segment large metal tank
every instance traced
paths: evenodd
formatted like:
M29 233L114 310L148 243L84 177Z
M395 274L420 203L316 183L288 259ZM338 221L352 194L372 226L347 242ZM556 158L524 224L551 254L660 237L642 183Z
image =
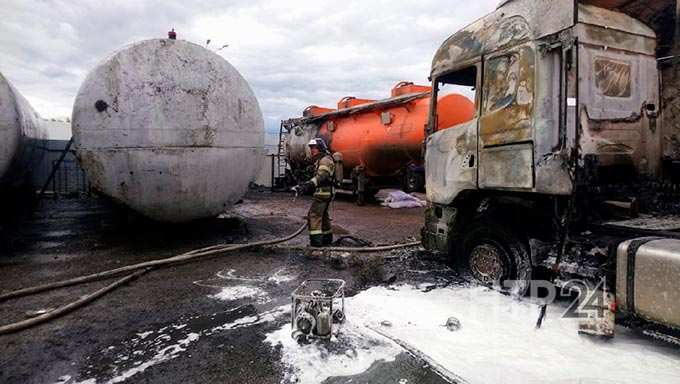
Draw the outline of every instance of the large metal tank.
M363 167L368 177L381 177L392 176L402 172L408 164L421 164L421 152L430 105L430 87L414 85L410 83L400 83L392 89L391 97L380 101L345 98L340 101L337 110L331 110L314 106L306 108L303 119L289 120L290 134L286 142L287 155L292 166L297 167L302 166L309 161L306 145L312 137L323 137L327 142L332 152L342 152L346 176L357 167ZM457 94L450 94L440 97L437 102L438 118L437 130L450 128L474 118L474 105L467 97Z
M30 183L31 173L34 167L41 159L44 152L40 149L39 140L46 140L46 131L40 123L39 117L23 96L14 88L0 72L0 186L13 186L26 185Z
M80 88L74 106L72 119L75 148L93 188L144 215L159 221L180 222L217 215L241 198L256 175L263 157L264 123L258 103L249 85L233 66L215 53L189 42L169 39L153 39L132 44L112 54L91 71Z

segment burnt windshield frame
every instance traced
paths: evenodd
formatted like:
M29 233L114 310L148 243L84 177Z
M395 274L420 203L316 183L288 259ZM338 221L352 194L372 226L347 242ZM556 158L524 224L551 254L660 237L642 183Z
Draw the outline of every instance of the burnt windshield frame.
M479 87L481 72L481 61L460 69L448 72L432 80L432 91L429 116L426 131L426 137L436 132L437 122L437 103L440 87L442 84L472 87L475 91L474 104L475 102L475 119L479 116L479 107L480 96Z

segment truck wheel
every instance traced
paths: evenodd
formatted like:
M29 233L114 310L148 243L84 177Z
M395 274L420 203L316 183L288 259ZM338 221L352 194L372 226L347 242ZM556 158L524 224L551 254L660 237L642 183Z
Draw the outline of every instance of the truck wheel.
M422 191L424 184L423 176L410 167L407 168L404 180L404 191L408 193Z
M488 221L480 221L468 227L463 236L458 248L458 254L462 256L461 263L469 276L483 285L509 292L522 296L527 292L531 275L531 266L529 254L526 247L515 233L504 226Z

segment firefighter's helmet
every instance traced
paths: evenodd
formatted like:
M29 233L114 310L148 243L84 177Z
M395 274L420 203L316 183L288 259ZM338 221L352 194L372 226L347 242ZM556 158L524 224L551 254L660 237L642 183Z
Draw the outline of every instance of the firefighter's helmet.
M309 147L316 147L322 152L327 152L328 150L327 146L325 142L322 138L312 138L308 144Z

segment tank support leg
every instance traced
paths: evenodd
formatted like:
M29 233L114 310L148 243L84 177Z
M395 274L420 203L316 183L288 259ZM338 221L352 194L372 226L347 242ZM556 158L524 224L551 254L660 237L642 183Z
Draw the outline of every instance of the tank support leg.
M357 199L356 201L357 205L362 206L365 204L366 198L366 190L367 178L365 172L365 167L359 166L353 169L354 178L352 179L356 180L356 191Z

